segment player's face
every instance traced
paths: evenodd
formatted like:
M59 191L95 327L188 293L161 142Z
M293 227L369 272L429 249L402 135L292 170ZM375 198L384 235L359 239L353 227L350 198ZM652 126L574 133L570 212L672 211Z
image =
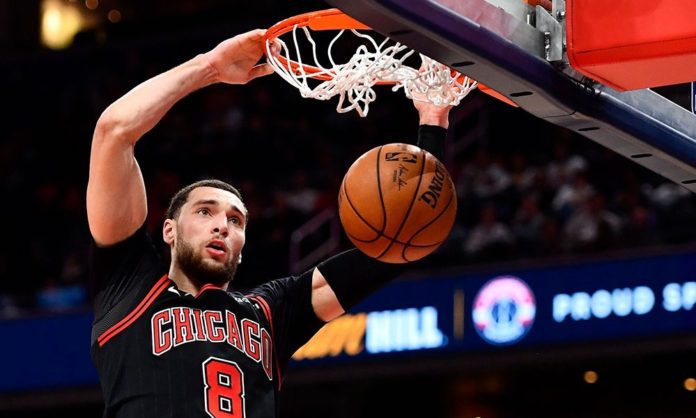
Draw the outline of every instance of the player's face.
M211 187L199 187L190 192L187 202L183 205L176 223L175 257L182 270L191 280L222 285L232 280L240 260L241 251L245 241L245 231L247 216L246 208L238 197L227 191Z

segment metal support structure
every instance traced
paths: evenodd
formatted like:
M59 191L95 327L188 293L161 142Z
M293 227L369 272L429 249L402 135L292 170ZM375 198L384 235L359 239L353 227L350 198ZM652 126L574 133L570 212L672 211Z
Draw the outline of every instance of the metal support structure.
M545 59L551 62L560 61L564 58L565 34L564 18L565 16L565 2L562 0L557 0L553 2L553 8L551 12L538 5L535 8L536 17L535 22L535 27L544 34L545 48Z

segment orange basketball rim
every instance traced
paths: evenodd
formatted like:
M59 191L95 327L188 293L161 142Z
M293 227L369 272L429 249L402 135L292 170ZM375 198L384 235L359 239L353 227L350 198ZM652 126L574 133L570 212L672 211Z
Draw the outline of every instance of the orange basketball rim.
M288 18L277 23L267 30L263 40L265 45L272 43L281 36L298 28L307 28L313 31L369 30L373 29L335 8L305 13ZM265 52L284 67L290 69L293 73L320 80L330 80L334 78L335 72L283 56L280 50L273 51L266 47ZM505 96L485 85L478 83L479 90L488 95L517 108L517 105ZM384 85L393 85L397 83L393 80L386 80L380 79L375 84ZM459 81L467 76L460 74ZM458 73L451 69L453 75Z

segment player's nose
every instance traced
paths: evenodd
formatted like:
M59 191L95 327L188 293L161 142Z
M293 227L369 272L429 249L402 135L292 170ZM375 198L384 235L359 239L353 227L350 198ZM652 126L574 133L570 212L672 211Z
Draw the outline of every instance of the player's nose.
M219 234L226 237L229 231L228 228L227 218L225 214L222 214L215 217L213 222L212 229L213 234Z

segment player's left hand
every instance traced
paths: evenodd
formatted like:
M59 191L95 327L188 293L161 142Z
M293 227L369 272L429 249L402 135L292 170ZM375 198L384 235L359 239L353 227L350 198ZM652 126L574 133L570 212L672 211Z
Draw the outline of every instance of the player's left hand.
M447 129L449 125L448 115L453 106L449 105L436 105L431 102L424 96L417 96L414 91L413 103L419 114L419 125L428 125L439 126ZM419 73L422 75L427 69L426 63L424 61L419 69Z
M436 105L428 101L413 100L413 103L419 114L419 125L428 125L439 126L447 129L449 125L449 113L453 106L449 105Z

